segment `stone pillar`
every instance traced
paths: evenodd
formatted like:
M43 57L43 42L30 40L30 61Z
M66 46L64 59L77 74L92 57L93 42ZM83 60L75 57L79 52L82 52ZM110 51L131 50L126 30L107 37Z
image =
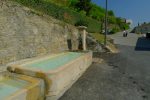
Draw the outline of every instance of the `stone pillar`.
M84 51L86 51L87 50L86 45L86 36L87 32L86 31L87 27L83 26L79 26L78 28L80 33L82 37L82 46Z

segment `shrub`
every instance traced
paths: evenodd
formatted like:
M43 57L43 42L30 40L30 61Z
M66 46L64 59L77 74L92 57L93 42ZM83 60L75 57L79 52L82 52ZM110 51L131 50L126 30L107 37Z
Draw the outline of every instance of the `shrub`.
M88 27L88 23L84 20L79 20L79 22L78 20L76 24L75 22L75 26L84 26Z
M115 27L111 29L113 30L110 31L110 34L112 34L116 33L120 31L119 27Z

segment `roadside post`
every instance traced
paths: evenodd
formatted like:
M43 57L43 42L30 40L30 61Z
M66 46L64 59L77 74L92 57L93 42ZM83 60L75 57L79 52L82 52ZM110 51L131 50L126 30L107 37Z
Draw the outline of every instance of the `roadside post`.
M107 42L107 31L108 33L107 29L107 25L108 21L107 23L108 18L107 20L108 16L108 1L106 0L106 4L105 8L106 6L105 10L106 8L105 13L105 33L104 44L106 48Z

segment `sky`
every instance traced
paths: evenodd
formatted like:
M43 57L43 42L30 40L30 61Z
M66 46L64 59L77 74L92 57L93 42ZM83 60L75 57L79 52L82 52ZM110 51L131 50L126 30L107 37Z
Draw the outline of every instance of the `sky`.
M113 10L116 16L118 17L122 17L127 19L131 19L133 22L132 26L137 26L138 22L141 23L146 22L150 22L150 0L108 0L108 8L109 10ZM97 3L95 4L99 5L103 7L105 7L105 0L92 0L92 2Z

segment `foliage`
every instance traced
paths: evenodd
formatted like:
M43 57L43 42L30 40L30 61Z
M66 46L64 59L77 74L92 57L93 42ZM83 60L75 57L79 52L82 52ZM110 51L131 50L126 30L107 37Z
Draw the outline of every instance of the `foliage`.
M76 22L75 25L76 26L84 26L88 27L88 22L84 20L80 20Z
M81 15L86 16L86 12L82 10L82 11L79 12Z
M88 32L102 32L104 24L105 14L105 9L101 7L96 5L96 4L91 3L91 0L14 0L24 5L41 12L44 14L50 15L51 16L55 18L63 21L73 25L82 24L88 26ZM112 32L116 32L116 30L121 30L130 28L129 27L129 25L123 22L122 21L120 18L116 18L113 12L114 11L110 11L112 10L108 11L108 23L109 25L113 24L120 27L118 28L120 29L113 29L113 27L108 27L112 29L109 29L114 31ZM82 22L83 21L85 22Z
M111 31L110 30L110 34L113 34L118 32L119 30L120 32L120 28L118 27L113 27Z
M89 10L89 15L88 16L92 17L94 19L98 20L98 21L102 19L104 19L105 14L105 10L104 9L100 7L95 4L92 4L92 7L90 11Z
M109 16L108 21L108 23L115 24L116 24L116 18L113 16Z
M125 23L124 19L118 18L116 18L116 20L117 26L118 24L121 30L126 30L130 28L129 25L130 24Z
M98 21L84 15L74 11L74 10L66 8L66 7L59 6L55 4L48 0L13 0L16 1L26 6L41 12L44 14L50 15L51 16L57 19L61 20L70 24L75 25L78 21L82 20L86 21L88 25L87 24L88 28L88 32L100 32L100 28L101 26L99 21L98 23Z
M86 15L88 15L91 8L92 8L91 4L91 0L78 0L78 1L75 5L75 6L79 11L83 11L82 10L86 12Z
M80 1L78 0L68 0L69 4L70 9L71 8L75 8L76 4Z
M108 15L111 16L115 16L113 11L111 9L109 12L108 10Z
M121 30L125 30L124 29L126 30L129 29L129 25L125 23L124 23L120 24L120 26Z
M50 2L51 2L61 6L69 6L70 4L71 3L67 0L45 0L43 1Z
M91 0L61 0L59 1L64 1L68 2L69 6L68 7L73 9L74 10L78 12L82 15L84 16L86 15L92 18L93 19L94 19L101 23L101 30L103 30L103 26L105 18L105 9L97 5L92 3ZM114 12L111 10L109 10L108 13L108 23L109 25L113 24L119 26L119 30L127 29L129 28L129 24L127 24L124 22L123 22L121 18L116 18ZM55 1L55 3L57 3L56 1L58 0L52 0L50 1ZM114 30L112 26L110 30Z
M98 40L99 43L104 43L104 34L96 33L91 33L92 37L93 37L97 40Z

